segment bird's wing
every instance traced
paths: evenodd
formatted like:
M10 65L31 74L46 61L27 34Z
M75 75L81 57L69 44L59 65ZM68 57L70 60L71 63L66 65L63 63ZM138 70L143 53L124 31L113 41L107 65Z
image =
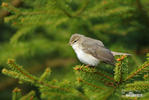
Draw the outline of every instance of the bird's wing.
M111 51L104 47L104 45L102 45L96 41L97 42L91 41L93 42L87 41L83 41L82 44L83 51L89 54L93 54L91 55L93 56L101 61L102 61L109 64L114 65L115 64L115 60L113 54L112 55Z
M88 38L84 40L84 42L88 42L89 45L90 43L99 45L99 46L103 46L104 47L104 45L102 41L94 39L88 37L85 37L85 38ZM92 42L90 42L91 40ZM87 41L86 41L87 40ZM89 41L89 42L88 41Z

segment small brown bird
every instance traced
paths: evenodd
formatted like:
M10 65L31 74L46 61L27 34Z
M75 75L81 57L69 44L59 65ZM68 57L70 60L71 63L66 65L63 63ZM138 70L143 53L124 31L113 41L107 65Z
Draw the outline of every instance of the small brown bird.
M115 61L114 56L117 55L131 55L127 53L122 53L110 51L109 49L105 48L104 44L99 40L94 39L87 37L83 35L77 34L73 34L70 39L69 43L72 47L77 55L78 59L83 63L91 66L97 66L100 61L101 61L108 64L115 65Z

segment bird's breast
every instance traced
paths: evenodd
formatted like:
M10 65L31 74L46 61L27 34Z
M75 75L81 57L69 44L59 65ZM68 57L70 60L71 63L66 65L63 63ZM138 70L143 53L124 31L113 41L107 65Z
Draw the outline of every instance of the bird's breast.
M73 45L72 47L77 55L78 59L83 63L88 64L92 66L94 66L98 65L99 61L98 59L94 57L90 54L84 52L81 47L77 45Z

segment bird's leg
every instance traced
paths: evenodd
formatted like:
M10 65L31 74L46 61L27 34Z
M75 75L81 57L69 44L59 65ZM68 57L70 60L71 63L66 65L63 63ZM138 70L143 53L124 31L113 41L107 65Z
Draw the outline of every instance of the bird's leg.
M88 64L84 67L87 68L91 65ZM84 65L84 64L79 68L82 69Z
M84 67L87 68L91 66L88 64Z
M80 69L82 69L84 65L85 64L81 65Z
M95 66L92 66L88 64L84 67L87 68L95 68Z

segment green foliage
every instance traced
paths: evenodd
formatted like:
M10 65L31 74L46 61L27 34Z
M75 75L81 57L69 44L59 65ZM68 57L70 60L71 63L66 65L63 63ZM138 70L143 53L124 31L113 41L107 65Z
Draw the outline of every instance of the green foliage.
M144 91L149 89L149 84L148 86L149 82L149 81L136 81L138 82L131 83L126 85L125 91Z
M125 59L126 56L122 56L116 60L118 61L114 69L115 75L114 74L114 79L119 83L123 81L124 81L128 74L128 65L125 63L128 63L128 59Z
M130 75L124 80L126 81L130 79L135 79L133 78L139 77L139 79L141 75L149 74L148 73L148 69L149 71L148 65L149 67L149 61L147 57L147 61L146 61L140 66L130 73Z
M50 78L51 71L48 67L45 71L39 78L29 73L21 66L17 65L14 60L8 60L8 64L9 66L6 70L5 67L2 71L3 74L16 78L22 81L23 82L28 82L38 87L40 91L41 95L40 96L42 100L49 100L47 99L55 100L59 100L59 99L63 100L67 99L76 100L83 100L85 99L90 100L94 99L95 100L118 100L125 99L128 97L126 96L128 92L140 92L143 94L149 92L149 81L146 80L138 81L138 79L133 79L134 77L137 76L142 77L142 74L137 74L142 72L144 72L148 73L149 62L148 58L145 63L140 66L136 71L129 74L128 74L127 69L128 71L127 59L129 59L125 56L121 56L121 57L117 59L117 61L116 65L114 69L114 76L106 71L99 69L86 66L81 66L77 65L74 69L77 78L77 82L73 82L66 80L59 82L61 81L53 80L46 80ZM21 98L20 96L21 100L26 100L30 98L36 100L35 92L31 91L26 95L22 97ZM20 89L16 88L13 92L12 96L13 100L17 100ZM132 81L129 80L133 80L133 84ZM127 73L128 75L126 78Z
M32 91L22 97L19 89L16 89L17 92L13 92L12 99L39 99L47 100L56 99L60 100L62 99L105 100L115 100L122 99L121 96L123 93L125 99L134 99L125 96L131 89L134 93L139 91L145 95L141 98L148 98L147 85L149 80L148 65L148 60L144 62L145 58L143 54L148 52L149 35L148 37L149 29L149 1L147 0L75 0L5 0L0 0L1 7L0 8L0 69L3 69L2 72L11 77L18 79L20 83L29 83L39 89ZM72 33L79 33L103 41L106 47L111 50L123 52L130 52L135 55L123 59L123 56L119 58L115 67L100 64L98 68L92 68L78 65L74 68L77 79L77 83L74 79L74 74L72 70L72 65L80 63L75 60L75 54L67 44ZM5 90L4 94L5 100L9 92L6 87L14 86L15 82L1 75L0 88L1 91ZM10 60L8 68L5 62L10 58L16 59L17 65L14 60ZM43 74L39 75L46 67L50 67L51 69L47 68ZM41 93L40 97L37 96L37 91ZM4 92L0 92L0 98ZM136 88L136 84L140 86ZM19 65L25 66L23 68ZM29 88L27 92L31 90Z
M121 96L123 91L126 95L129 92L133 91L138 92L138 91L143 93L144 91L148 92L148 81L144 80L145 81L138 81L138 79L133 79L133 77L129 77L133 74L131 74L132 73L128 74L128 67L127 62L128 64L128 59L124 56L123 56L119 58L118 57L117 62L114 71L115 72L113 77L109 74L108 76L107 72L103 71L102 70L102 74L100 69L98 69L90 68L82 66L77 66L74 68L77 72L76 75L79 76L78 80L81 86L82 87L83 87L85 94L89 95L90 99L101 100L106 99L111 100L121 100L122 98L126 98L126 96ZM141 74L137 75L138 72L140 74L143 69L147 74L148 72L149 62L148 60L143 64L141 65L142 70L136 70L138 71L132 72L137 74L134 74L132 75L136 76L142 77L142 75ZM112 95L115 95L111 99L108 97ZM132 78L134 82L134 83L131 82ZM103 95L103 94L107 94L108 95ZM96 95L93 95L94 94Z
M137 2L133 0L127 0L123 1L119 0L118 1L108 0L109 1L101 0L93 0L95 1L87 0L63 0L65 1L57 0L48 0L50 1L43 0L39 0L33 1L27 0L23 1L17 0L18 7L14 6L13 7L14 3L7 2L5 1L1 4L3 9L8 11L12 14L9 16L5 16L3 24L0 26L8 25L1 29L2 35L0 38L8 38L6 43L1 43L2 48L0 50L2 56L0 59L0 64L4 64L10 58L19 59L19 57L23 57L24 60L29 59L33 59L30 57L39 57L44 56L44 60L50 57L45 57L45 55L49 55L51 57L57 57L57 54L53 56L54 53L59 54L58 57L64 58L67 57L73 57L72 52L70 48L66 44L69 40L70 35L77 32L88 36L102 40L108 47L114 50L124 51L129 50L127 51L132 51L132 49L137 50L136 52L140 52L146 48L147 48L148 39L147 37L148 31L147 23L142 23L144 22L137 19L146 19L144 18L147 12L140 13L143 12L137 9L144 9L143 7L147 4L147 0L145 0L142 2ZM145 11L149 10L147 7ZM7 36L9 32L11 35ZM5 34L8 29L7 35ZM147 31L141 31L145 29ZM138 5L142 5L141 7ZM11 52L14 51L14 53Z
M57 43L63 47L61 48L54 48L54 51L61 49L62 51L61 53L66 50L65 55L70 56L72 52L65 44L68 42L70 35L77 32L89 36L102 40L108 46L114 50L117 50L117 46L121 51L124 50L125 52L124 46L131 49L140 50L147 46L148 40L147 35L149 30L148 29L147 24L137 19L144 19L140 10L137 9L143 9L143 6L147 0L144 0L144 2L136 2L140 4L138 4L133 0L127 0L123 1L119 0L118 1L108 0L109 1L103 0L93 0L95 1L87 0L63 0L65 1L57 0L48 0L50 1L43 0L29 1L31 0L26 0L21 3L19 9L12 4L6 1L2 3L2 8L9 11L11 14L10 16L4 17L4 25L9 23L9 27L15 29L14 33L10 31L12 35L11 34L10 42L11 44L7 43L8 47L3 44L1 46L5 49L0 49L6 56L1 60L1 64L4 64L8 58L18 58L19 56L23 56L31 52L35 54L40 55L38 49L40 48L45 55L54 53L47 48L41 47L47 44L50 48L50 45L57 46L56 44L50 44L54 42L53 41ZM17 51L17 53L6 55L6 52L11 52L11 48L14 48L13 51ZM43 41L37 41L40 37ZM33 41L37 44L31 44ZM60 55L60 57L65 57L64 55ZM31 50L27 50L32 46ZM137 5L142 5L141 8ZM9 29L6 26L5 30ZM141 31L145 29L147 31ZM146 11L149 9L147 7ZM4 34L2 30L3 36ZM146 13L148 12L143 12ZM0 29L3 30L5 29ZM35 45L35 49L34 46Z
M9 67L7 68L9 69L3 69L2 72L4 74L12 77L15 78L19 79L22 82L28 82L38 87L41 93L41 96L42 100L44 100L53 99L51 100L59 99L57 100L62 99L60 100L70 99L74 100L79 99L83 100L83 98L85 98L82 94L81 92L80 92L76 89L75 88L74 84L73 84L70 82L66 80L67 81L59 82L56 80L47 81L47 77L48 79L50 75L50 70L48 67L45 71L39 78L33 75L32 75L26 71L26 70L22 68L23 67L18 65L13 61L15 60L8 60ZM26 95L22 97L21 96L21 100L28 100L30 98L34 98L35 92L32 91ZM16 97L17 93L15 92L13 92L13 99L16 100L18 99L15 99L19 97ZM16 91L18 91L18 89L13 90ZM36 100L36 98L34 99Z

